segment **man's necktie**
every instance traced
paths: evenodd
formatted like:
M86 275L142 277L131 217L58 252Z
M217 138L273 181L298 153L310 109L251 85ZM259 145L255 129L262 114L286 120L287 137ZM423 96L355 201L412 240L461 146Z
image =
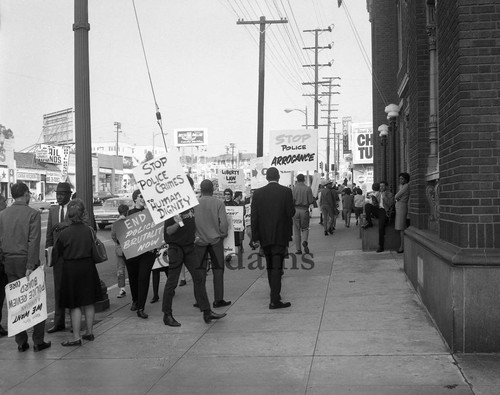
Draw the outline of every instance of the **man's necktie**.
M61 223L64 222L64 206L60 206L60 221Z

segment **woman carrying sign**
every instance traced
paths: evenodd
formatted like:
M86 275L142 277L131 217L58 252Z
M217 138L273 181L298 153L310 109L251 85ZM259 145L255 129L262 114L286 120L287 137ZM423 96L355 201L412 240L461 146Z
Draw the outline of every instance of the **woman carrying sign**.
M133 301L130 309L137 312L137 316L143 319L147 319L148 315L144 311L146 301L150 284L151 271L155 261L156 255L154 251L147 251L147 252L132 258L126 260L127 271L129 276L129 284ZM145 209L145 203L141 191L138 189L133 192L132 197L135 206L129 212L129 216Z

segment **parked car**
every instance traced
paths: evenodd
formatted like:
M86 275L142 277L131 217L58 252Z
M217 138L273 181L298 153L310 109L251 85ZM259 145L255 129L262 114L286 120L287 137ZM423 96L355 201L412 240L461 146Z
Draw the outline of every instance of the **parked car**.
M118 212L118 206L122 204L127 204L131 209L133 206L133 200L130 198L109 198L103 202L102 206L94 206L94 215L96 223L99 229L104 229L108 225L110 225L116 221L119 215Z

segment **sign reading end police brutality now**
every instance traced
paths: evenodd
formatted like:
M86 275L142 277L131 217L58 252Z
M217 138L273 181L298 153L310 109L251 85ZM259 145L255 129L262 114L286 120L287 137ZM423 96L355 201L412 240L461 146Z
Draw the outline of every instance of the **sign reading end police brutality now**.
M40 266L30 274L29 280L25 277L10 283L5 286L6 301L8 313L8 336L10 337L30 328L39 323L47 319L47 310L46 297L45 278L43 270Z
M139 187L145 199L146 204L155 223L158 224L188 209L197 205L198 201L181 165L179 155L175 150L170 152L142 164L134 168L133 173Z
M271 131L270 136L269 153L270 165L282 171L313 171L317 169L317 130L314 129L310 130L299 130Z
M129 259L151 250L162 246L164 242L164 236L163 231L164 227L164 223L155 224L150 214L149 210L146 209L139 212L134 213L122 220L114 222L114 228L125 258Z

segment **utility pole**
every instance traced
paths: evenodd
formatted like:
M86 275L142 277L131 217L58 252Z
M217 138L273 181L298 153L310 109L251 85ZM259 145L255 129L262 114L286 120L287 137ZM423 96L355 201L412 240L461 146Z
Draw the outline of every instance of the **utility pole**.
M76 172L76 190L79 198L82 199L88 213L90 222L95 228L94 214L92 208L93 202L92 179L91 136L90 97L89 66L89 54L88 37L90 26L88 19L88 0L74 0L74 22L73 26L74 36L74 64L75 106L75 150Z
M121 123L119 122L114 122L114 126L116 126L116 156L119 156L119 133L121 133ZM154 151L153 154L154 156Z
M234 157L235 143L230 143L231 155L231 166L234 170Z
M326 111L328 112L327 119L327 151L326 153L327 157L326 162L328 170L327 179L329 179L330 163L330 138L331 116L331 112L339 110L332 110L331 98L333 94L341 94L338 92L332 92L332 87L340 87L340 84L332 84L332 81L336 79L340 79L340 77L324 77L324 78L328 84L328 92L322 92L322 94L328 95L328 108ZM335 134L334 137L335 139Z
M265 71L265 36L266 24L284 23L288 23L288 20L284 19L278 20L266 20L265 16L261 16L259 21L245 21L241 19L236 22L241 25L250 24L254 25L258 24L260 25L259 56L259 78L258 101L258 110L257 133L257 157L263 157L263 136L264 132L263 128L264 118L264 93Z
M320 47L318 44L319 33L321 32L332 31L332 27L330 26L326 29L303 30L303 32L315 32L315 47L306 47L302 49L313 49L315 52L315 63L312 65L303 65L303 67L315 67L315 81L313 82L303 83L303 85L314 84L315 89L314 98L314 128L318 130L318 116L319 94L318 89L319 81L318 83L319 75L319 66L332 66L332 63L330 62L326 64L319 64L318 61L319 49L331 49L333 45L329 44L328 46ZM312 96L310 95L303 95L306 96Z

